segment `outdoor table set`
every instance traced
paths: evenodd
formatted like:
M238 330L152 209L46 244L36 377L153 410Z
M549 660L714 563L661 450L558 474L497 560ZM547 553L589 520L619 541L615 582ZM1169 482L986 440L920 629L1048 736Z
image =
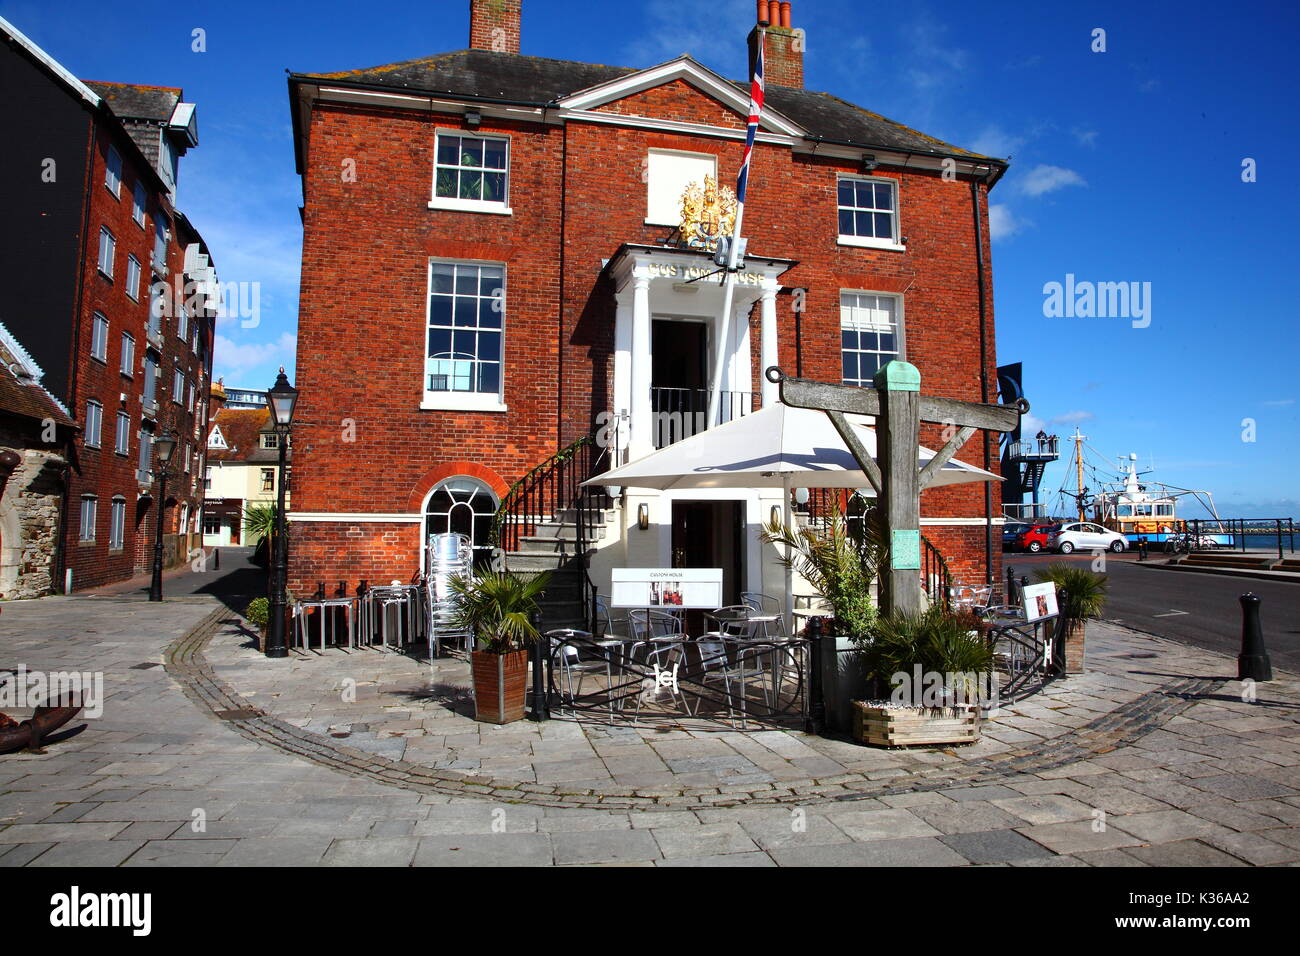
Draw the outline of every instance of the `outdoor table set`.
M602 635L569 628L549 631L551 691L567 711L601 713L611 721L629 715L636 722L647 704L659 711L665 698L673 712L696 718L706 711L725 712L728 720L745 728L748 720L769 721L804 717L806 641L786 635L780 608L770 597L745 595L748 603L705 612L705 631L696 637L686 633L681 612L651 608L631 608L626 617L627 634L619 634L600 601Z

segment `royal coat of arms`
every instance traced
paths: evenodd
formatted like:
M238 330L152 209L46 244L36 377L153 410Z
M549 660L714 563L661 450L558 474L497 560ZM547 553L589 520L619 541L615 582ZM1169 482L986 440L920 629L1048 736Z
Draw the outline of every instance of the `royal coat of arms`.
M712 176L705 176L702 186L699 182L688 185L682 196L680 231L681 240L687 247L712 253L717 250L719 236L730 234L734 229L737 207L737 199L733 190L726 186L720 186Z

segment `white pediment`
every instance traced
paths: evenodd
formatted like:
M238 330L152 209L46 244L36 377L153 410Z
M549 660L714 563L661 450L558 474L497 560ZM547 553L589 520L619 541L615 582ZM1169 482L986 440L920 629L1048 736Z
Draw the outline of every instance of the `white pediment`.
M743 118L749 115L749 91L741 90L686 54L675 59L571 94L557 102L561 110L582 113L644 91L680 80L736 111ZM801 137L805 131L797 124L765 104L760 119L760 130L784 136Z

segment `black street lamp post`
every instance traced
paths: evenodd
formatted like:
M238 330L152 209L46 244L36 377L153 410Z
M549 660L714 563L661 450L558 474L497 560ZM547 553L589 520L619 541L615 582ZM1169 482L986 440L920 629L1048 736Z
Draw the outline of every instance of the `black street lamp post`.
M293 415L298 392L289 383L282 366L274 386L266 392L278 440L279 458L277 503L273 541L273 563L269 629L265 655L272 658L283 658L288 656L284 627L286 603L287 564L287 527L285 511L286 483L286 455Z
M155 603L162 600L163 543L166 491L166 485L169 474L169 465L177 443L175 430L171 430L154 440L154 449L157 455L159 488L155 517L155 534L154 553L149 600Z

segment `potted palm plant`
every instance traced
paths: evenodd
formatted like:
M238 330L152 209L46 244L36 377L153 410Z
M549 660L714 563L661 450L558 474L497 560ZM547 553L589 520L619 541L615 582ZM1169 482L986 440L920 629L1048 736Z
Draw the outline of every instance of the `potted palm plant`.
M887 563L888 546L878 510L870 507L861 518L851 521L834 505L830 514L818 527L788 527L776 518L761 530L762 541L777 545L782 554L781 560L801 576L828 603L831 615L826 628L821 682L828 723L831 729L847 733L851 725L851 701L868 695L867 681L854 640L868 633L878 614L871 592L881 570Z
M475 639L470 658L477 720L501 724L522 719L525 707L527 664L526 644L541 637L531 620L549 580L547 572L526 575L504 571L490 571L477 576L452 578L452 587L457 600L456 624L471 631Z
M1098 618L1104 607L1109 583L1107 576L1093 573L1085 567L1063 563L1053 563L1034 572L1039 582L1052 582L1056 587L1061 623L1060 633L1063 637L1063 651L1058 657L1064 656L1065 674L1083 673L1086 644L1086 626L1088 618Z
M964 617L936 604L919 615L896 614L877 618L868 634L857 638L866 672L870 675L877 699L889 692L889 698L854 702L853 737L860 742L888 746L972 742L979 738L981 705L992 700L993 652L985 637Z

